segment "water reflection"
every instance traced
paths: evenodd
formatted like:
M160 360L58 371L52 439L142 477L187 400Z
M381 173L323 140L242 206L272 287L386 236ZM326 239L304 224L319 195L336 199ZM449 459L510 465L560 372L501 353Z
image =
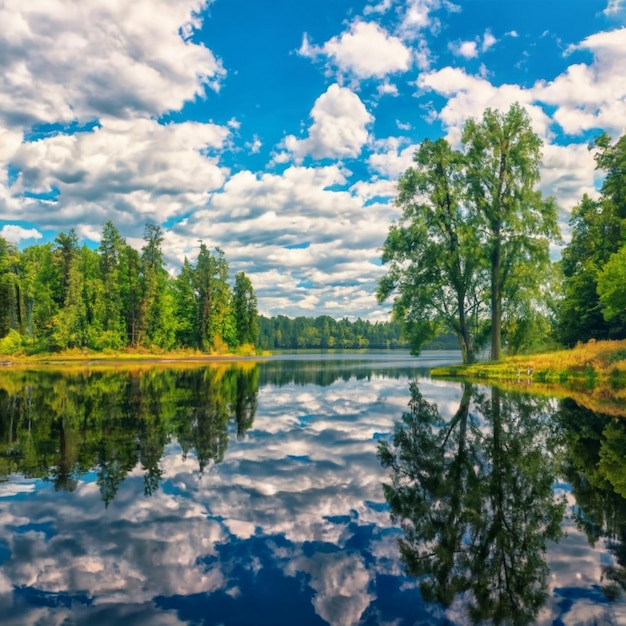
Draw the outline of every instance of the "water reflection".
M604 593L611 598L619 596L621 592L626 591L626 421L622 418L594 412L570 399L561 402L555 417L563 432L568 452L564 466L564 475L570 484L575 498L574 519L578 528L584 532L590 545L594 546L603 541L615 556L616 563L604 566Z
M605 567L607 595L614 599L625 580L623 565L626 554L626 502L620 492L626 464L623 448L626 437L624 422L599 416L568 401L562 401L555 421L553 402L520 394L506 393L494 388L487 394L466 384L457 412L445 420L434 405L425 400L416 384L412 384L409 410L396 426L392 441L379 443L378 456L383 466L389 469L389 482L384 485L385 497L390 506L392 520L401 526L404 535L399 541L401 557L407 572L418 579L424 599L449 606L464 593L466 617L474 623L483 622L519 624L533 624L548 597L549 569L546 557L548 544L563 538L562 524L567 502L564 496L556 497L553 486L565 465L578 503L574 515L592 543L603 535L609 537L609 547L617 557L617 566Z
M0 381L0 479L14 473L51 481L57 490L74 491L79 476L97 467L97 482L105 504L111 502L124 478L139 463L144 471L144 494L149 495L158 489L162 474L159 464L166 444L174 437L182 447L184 458L191 450L196 455L200 471L223 460L229 438L228 425L234 420L237 439L242 439L254 423L259 386L314 385L327 387L338 381L371 381L374 376L401 379L427 372L407 359L386 365L369 360L358 361L339 358L334 360L275 360L260 366L252 362L226 364L222 366L156 369L114 370L109 369L53 371L12 370L3 372Z
M362 625L467 624L470 607L475 620L526 621L534 611L536 624L584 623L581 611L593 609L596 623L619 623L606 599L617 591L624 520L616 456L618 424L608 419L590 425L576 440L576 414L568 419L556 403L429 380L400 359L395 363L269 363L202 367L51 372L5 371L0 376L0 616L2 624L217 624L303 624ZM376 456L377 442L389 439L409 400L408 379L418 377L408 414L422 414L424 424L408 419L404 458L399 445L388 447L394 462L419 473L420 488L412 495L408 479L400 502L406 531L391 523L381 484L392 482ZM556 492L568 494L568 534L557 546L546 539L562 504L547 497L559 467L570 467L574 492L562 483ZM398 554L398 539L403 536L408 556L421 549L428 558L417 561L418 578L404 574ZM569 519L570 511L593 531L594 547ZM585 462L570 462L577 443ZM584 494L573 509L574 499L588 487L589 516ZM595 473L602 479L595 483L586 475ZM418 542L420 532L431 539Z
M181 446L184 458L193 449L201 473L209 464L222 462L229 438L229 422L234 421L239 439L253 425L259 386L259 367L253 364L242 366L232 364L224 367L193 369L142 370L126 372L110 371L51 373L20 371L3 376L0 389L0 480L13 473L51 481L56 490L74 491L79 477L94 470L101 496L106 506L112 501L125 477L139 464L143 472L144 494L151 495L158 489L162 474L160 463L166 445L175 438Z

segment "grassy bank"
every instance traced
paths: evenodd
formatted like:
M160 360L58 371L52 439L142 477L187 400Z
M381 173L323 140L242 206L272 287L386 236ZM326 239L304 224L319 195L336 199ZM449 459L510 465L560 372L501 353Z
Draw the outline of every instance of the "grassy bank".
M107 363L171 361L196 361L234 359L242 357L265 356L269 353L256 350L253 345L243 346L234 353L209 353L192 350L183 350L167 352L163 351L158 352L138 349L134 350L130 349L117 351L95 352L77 349L49 353L5 355L0 355L0 364L4 365L23 364L57 365L63 363Z
M626 340L616 341L591 341L585 344L581 344L572 349L540 354L508 357L498 362L483 362L475 364L438 367L430 371L433 377L467 377L475 379L482 379L517 382L528 381L542 383L581 383L590 387L600 384L621 387L626 387Z

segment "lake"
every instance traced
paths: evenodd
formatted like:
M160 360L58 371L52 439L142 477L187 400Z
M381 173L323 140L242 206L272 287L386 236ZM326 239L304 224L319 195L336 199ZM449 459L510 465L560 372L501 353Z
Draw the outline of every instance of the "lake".
M383 625L498 623L531 624L626 624L626 407L597 414L579 399L538 397L524 393L529 381L522 379L509 391L429 379L430 366L459 361L458 353L434 352L415 359L406 353L376 353L281 355L257 361L106 366L95 364L54 369L4 368L0 373L0 624L64 624Z

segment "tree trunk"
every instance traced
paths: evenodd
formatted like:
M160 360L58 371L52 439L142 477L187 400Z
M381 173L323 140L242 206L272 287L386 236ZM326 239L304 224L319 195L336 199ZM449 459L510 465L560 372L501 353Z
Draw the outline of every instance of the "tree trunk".
M498 361L501 357L501 295L500 272L500 234L496 231L494 238L491 265L491 360Z

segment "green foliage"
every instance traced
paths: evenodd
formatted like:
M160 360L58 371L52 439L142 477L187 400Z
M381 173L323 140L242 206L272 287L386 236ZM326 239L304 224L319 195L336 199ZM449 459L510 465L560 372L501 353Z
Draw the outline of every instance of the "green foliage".
M472 362L479 346L476 341L480 333L480 322L484 301L480 294L485 289L486 277L479 253L475 212L469 211L463 202L464 155L452 149L446 140L441 139L436 142L424 141L414 156L415 166L406 171L399 181L397 202L404 209L400 222L392 225L383 249L383 263L389 266L388 272L379 283L377 295L380 302L395 294L393 309L394 317L404 325L414 353L418 354L424 344L431 340L443 329L456 333L465 362Z
M514 105L504 114L487 108L481 121L467 120L463 134L464 150L453 150L446 140L424 141L414 155L414 165L399 179L397 203L404 211L399 222L391 226L383 251L382 263L388 266L388 272L379 282L377 295L380 302L394 295L394 317L405 325L414 352L418 353L422 345L443 329L457 335L464 362L472 362L490 333L492 358L499 359L502 333L506 332L519 350L521 341L516 337L522 315L541 306L542 279L549 267L549 241L559 239L554 201L544 199L536 187L539 181L540 139L532 130L529 117L521 106Z
M619 280L623 280L623 255L621 251L626 243L626 134L613 144L607 134L601 134L590 148L597 150L595 157L597 168L604 171L605 175L599 199L594 200L585 195L577 207L573 209L570 221L572 235L570 243L563 251L564 296L558 310L557 334L560 341L568 346L591 339L620 339L626 337L626 314L621 297Z
M19 254L16 247L0 236L0 338L4 337L13 329L22 330L23 312L19 281Z
M597 289L604 317L607 321L611 321L620 316L626 323L626 244L620 250L612 255L602 269L598 274Z
M4 337L0 339L0 355L8 355L15 354L21 351L22 347L22 336L15 329L11 329Z
M0 340L14 329L20 337L19 346L12 338L3 345L9 354L12 346L32 352L66 350L117 350L125 348L142 348L158 352L181 348L222 352L257 343L256 297L250 281L243 273L235 279L235 293L231 290L228 263L222 250L217 248L213 254L202 243L195 266L185 260L180 274L173 279L166 270L162 249L163 235L161 227L153 224L146 225L144 236L145 244L140 253L128 245L111 222L106 222L97 252L79 244L74 230L59 235L53 244L31 246L20 252L0 236Z
M233 296L233 310L236 330L235 335L238 344L257 344L259 333L257 300L250 280L243 271L235 275L235 282Z
M403 337L401 325L397 322L374 322L358 319L352 322L346 318L337 320L325 315L314 318L304 317L290 318L281 315L270 318L258 316L260 348L267 349L350 349L366 348L383 349L408 348L408 341ZM439 349L456 349L457 345L450 337L441 337L438 344L431 347Z

